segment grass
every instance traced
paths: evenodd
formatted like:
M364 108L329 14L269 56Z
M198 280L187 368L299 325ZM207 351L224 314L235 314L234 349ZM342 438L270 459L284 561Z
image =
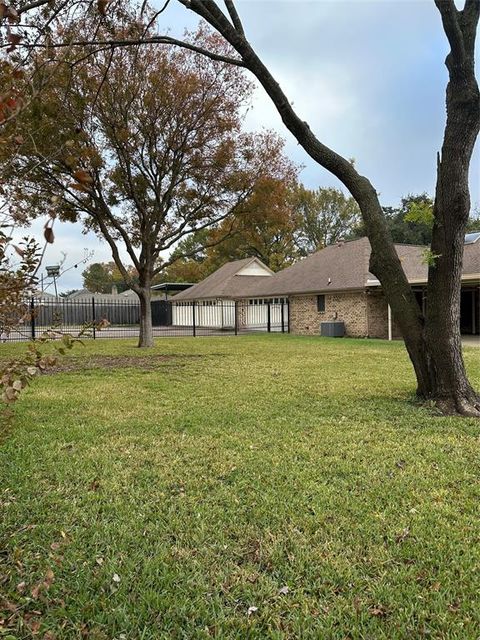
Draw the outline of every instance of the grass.
M140 355L132 341L97 341L77 350L71 371L40 378L18 403L15 428L0 447L0 638L89 639L101 640L228 639L403 640L407 638L478 639L480 626L479 424L474 420L440 417L413 402L414 380L402 344L378 341L342 340L273 336L161 339L142 358L153 358L151 367L127 359ZM470 347L465 354L472 380L480 384L480 352ZM2 355L23 348L2 345ZM120 368L111 368L112 356L120 356Z

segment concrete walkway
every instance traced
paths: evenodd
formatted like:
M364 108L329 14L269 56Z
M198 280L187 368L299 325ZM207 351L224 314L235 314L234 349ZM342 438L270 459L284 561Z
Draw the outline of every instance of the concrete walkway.
M463 346L472 346L480 348L480 336L475 336L471 335L473 336L463 336L462 340Z

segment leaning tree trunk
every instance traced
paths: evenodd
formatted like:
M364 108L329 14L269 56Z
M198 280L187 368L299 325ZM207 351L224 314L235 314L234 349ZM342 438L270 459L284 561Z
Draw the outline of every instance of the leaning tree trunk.
M151 304L151 293L150 282L145 280L142 283L136 291L140 301L140 326L138 347L143 348L152 347L154 343L153 340L152 317Z

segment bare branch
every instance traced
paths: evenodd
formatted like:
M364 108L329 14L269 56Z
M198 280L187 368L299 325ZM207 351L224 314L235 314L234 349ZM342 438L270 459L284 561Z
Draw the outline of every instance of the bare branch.
M242 23L235 6L233 0L224 0L226 6L235 28L243 37L245 34Z
M98 47L98 50L92 49L91 55L108 48L115 48L146 45L151 44L163 44L177 46L205 56L215 61L223 62L229 64L240 67L245 67L244 63L239 59L224 56L186 42L166 36L153 36L149 38L126 40L117 39L107 40L95 40L52 43L47 44L41 43L21 43L17 46L27 49L49 49L58 48L77 47L81 48L90 46L93 47ZM0 45L0 49L11 45Z
M20 15L27 12L32 10L46 5L50 3L50 0L35 0L34 2L28 3L22 6L17 9L17 13Z

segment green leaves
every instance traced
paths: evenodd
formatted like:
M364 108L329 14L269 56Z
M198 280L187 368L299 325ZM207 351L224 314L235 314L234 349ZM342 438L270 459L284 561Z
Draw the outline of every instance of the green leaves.
M410 202L407 213L405 214L404 219L407 222L413 222L413 223L426 225L432 228L434 219L433 216L433 200L424 200L422 201L414 201Z

